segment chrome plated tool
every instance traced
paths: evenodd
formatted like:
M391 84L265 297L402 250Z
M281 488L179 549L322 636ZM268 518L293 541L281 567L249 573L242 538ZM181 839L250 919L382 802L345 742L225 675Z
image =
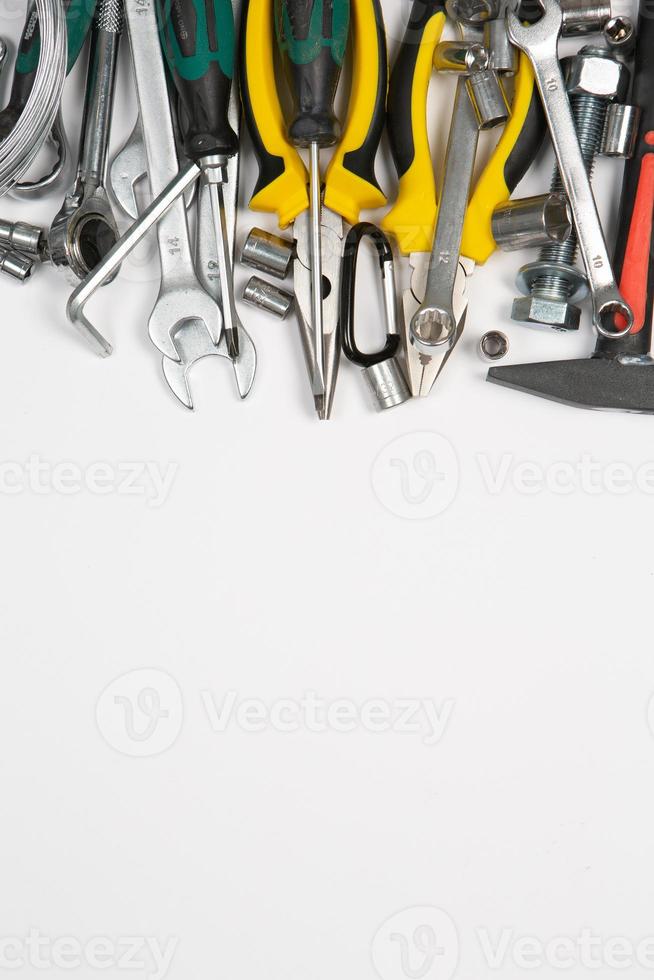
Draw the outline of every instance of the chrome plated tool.
M559 59L558 47L563 25L563 13L557 0L539 0L544 15L534 23L526 26L512 10L508 14L508 28L511 39L530 59L540 93L557 159L562 182L569 201L590 290L593 309L593 322L598 333L608 339L618 339L631 331L635 315L623 298L617 285L584 158L582 153ZM624 322L624 326L617 327L618 318Z
M80 145L80 155L75 183L52 223L48 236L48 251L52 263L66 273L73 282L83 279L103 258L119 238L118 229L105 187L108 151L114 102L118 53L124 14L122 0L99 0L93 26Z

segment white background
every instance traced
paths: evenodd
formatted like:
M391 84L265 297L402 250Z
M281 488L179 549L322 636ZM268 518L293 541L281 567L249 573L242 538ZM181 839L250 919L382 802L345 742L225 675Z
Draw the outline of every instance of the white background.
M647 718L654 677L648 621L654 577L652 491L639 468L654 461L651 418L582 412L487 384L475 345L491 326L509 333L512 362L590 355L594 340L588 317L577 336L511 324L514 273L530 255L497 257L474 278L467 332L432 396L378 416L372 411L356 368L343 363L332 422L320 425L314 417L296 326L240 309L259 351L259 369L252 397L240 404L227 362L211 359L194 370L195 413L180 408L162 382L159 356L147 337L147 318L157 292L156 266L139 256L91 306L99 326L115 344L114 357L93 356L65 320L66 283L46 267L25 288L1 281L0 462L25 467L31 456L51 467L41 487L0 494L2 611L0 909L3 973L32 928L48 941L137 937L175 946L167 977L296 980L512 977L527 973L519 937L564 938L575 952L567 974L642 977L652 970L633 953L622 970L608 948L611 936L634 944L653 935L651 866L654 742ZM394 713L404 699L426 699L448 718L441 738L428 745L425 731L374 731L361 719L352 731L312 731L305 717L291 733L268 721L259 732L233 715L223 732L213 730L207 701L259 699L267 709L311 692L325 704L342 698L357 710L371 699L383 699ZM117 478L107 493L63 493L53 467L68 461L84 475L92 464L151 463L175 476L170 493L158 508L148 493L126 493ZM370 263L364 261L360 313L372 342L382 323ZM621 167L603 161L596 180L610 228L617 212ZM119 147L135 119L127 58L123 58L114 147ZM439 81L431 112L436 158L444 148L452 86ZM64 196L62 189L46 201L22 207L3 200L1 214L49 223ZM51 951L40 968L24 947L14 977L63 976L71 972ZM104 971L85 962L78 976L156 976L143 952L133 973L110 958ZM240 235L266 220L245 210L256 169L245 144ZM67 86L67 119L76 130L84 74L78 70ZM385 5L393 56L409 3ZM544 192L552 162L547 153L519 192ZM586 928L596 939L597 969L583 964L577 941ZM537 977L562 971L560 952L536 955ZM507 945L494 970L484 951L483 932ZM19 34L23 4L6 14L2 33ZM577 467L593 465L592 483Z

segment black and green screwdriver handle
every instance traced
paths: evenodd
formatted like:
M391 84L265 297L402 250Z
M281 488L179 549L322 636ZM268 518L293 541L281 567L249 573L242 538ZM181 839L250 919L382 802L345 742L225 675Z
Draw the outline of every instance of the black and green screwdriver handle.
M231 0L157 0L157 12L162 47L179 98L184 149L188 158L196 162L211 156L229 158L238 152L238 139L229 122L229 106L235 66L235 27Z
M446 22L445 4L441 0L414 0L408 24L391 76L388 105L388 132L400 183L397 201L382 223L384 230L394 235L403 254L430 252L438 209L436 187L427 126L427 102L435 52ZM535 159L547 132L542 106L528 58L522 54L514 87L511 116L475 189L466 214L461 254L479 263L485 263L497 248L492 233L492 218L494 210L509 198Z
M294 146L305 148L316 144L321 148L335 145L339 137L339 124L334 111L334 101L346 51L350 24L350 0L274 0L276 35L293 102L293 117L288 128L289 137Z
M595 355L609 357L630 355L637 356L651 354L652 332L652 319L654 312L654 21L649 0L641 0L634 68L633 90L630 102L642 110L635 153L626 163L620 207L618 232L614 262L614 270L621 294L634 313L634 324L630 333L619 339L598 338Z
M317 135L327 146L339 139L334 117L331 79L337 79L340 59L344 58L345 6L330 0L303 0L304 16L296 17L297 7L287 5L286 16L282 6L275 11L273 0L244 0L242 33L241 88L245 117L259 165L259 177L250 205L252 209L276 214L281 228L289 226L309 205L306 168L296 148ZM353 81L346 124L325 178L325 205L353 225L358 221L362 209L384 206L385 199L375 176L375 161L384 125L388 70L384 27L379 0L349 0L353 59ZM275 33L290 61L306 61L307 65L295 64L289 71L304 71L299 83L293 85L300 95L290 127L286 125L275 80ZM325 94L318 105L304 90L313 72L323 72L328 67L329 74L320 81Z
M33 0L29 6L19 46L10 98L6 108L0 112L0 139L6 138L15 126L29 99L35 80L40 54L40 34L36 4ZM81 51L93 20L97 0L64 0L67 31L67 72L71 71Z

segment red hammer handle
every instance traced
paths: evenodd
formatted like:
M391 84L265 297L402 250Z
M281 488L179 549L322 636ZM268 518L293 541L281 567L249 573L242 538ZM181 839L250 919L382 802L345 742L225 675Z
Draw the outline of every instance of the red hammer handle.
M620 210L619 225L614 264L615 271L623 297L633 309L635 320L631 334L620 340L600 340L597 352L607 355L646 354L650 352L652 333L652 318L654 310L654 22L650 10L650 0L640 0L640 9L632 101L642 112L635 155L626 163Z

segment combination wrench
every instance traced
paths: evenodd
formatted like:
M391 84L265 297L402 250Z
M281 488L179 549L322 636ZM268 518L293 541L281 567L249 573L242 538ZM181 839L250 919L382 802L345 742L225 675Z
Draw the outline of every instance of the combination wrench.
M529 57L541 96L562 180L570 205L588 279L592 301L594 327L600 335L609 339L618 339L630 333L634 323L634 314L620 293L613 270L596 203L581 150L558 55L558 47L563 25L563 12L557 0L539 0L544 12L539 21L525 26L513 10L508 13L507 24L511 41Z
M74 283L85 278L115 244L119 236L117 226L105 187L108 151L114 100L118 51L123 25L123 0L99 0L93 25L80 145L80 156L75 184L52 223L48 236L48 254L53 264L67 273Z
M179 355L173 338L186 320L201 320L215 347L221 341L222 319L219 307L199 284L196 276L184 199L180 199L160 218L156 229L161 265L161 284L158 297L149 321L149 332L152 342L167 357L179 362ZM151 194L155 199L178 173L178 163L168 91L157 23L154 0L125 0L126 23L131 47L133 68L143 134Z

